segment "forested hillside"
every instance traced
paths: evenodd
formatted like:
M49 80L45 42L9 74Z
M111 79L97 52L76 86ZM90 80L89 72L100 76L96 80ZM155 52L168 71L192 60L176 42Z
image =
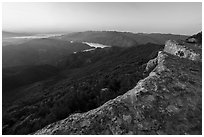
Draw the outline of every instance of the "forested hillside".
M88 52L81 52L70 55L67 59L66 65L60 68L59 72L54 76L43 81L37 82L33 84L18 88L14 90L4 91L3 98L3 134L26 134L31 133L51 123L65 118L73 113L80 112L85 112L101 105L107 101L125 93L129 89L133 88L138 81L146 76L144 70L148 61L156 56L158 51L164 47L162 46L149 43L149 44L126 48L113 47L111 48L98 49Z

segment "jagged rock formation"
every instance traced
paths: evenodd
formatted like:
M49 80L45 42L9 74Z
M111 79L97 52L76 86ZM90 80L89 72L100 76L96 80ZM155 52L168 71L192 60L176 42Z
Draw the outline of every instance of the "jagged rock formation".
M202 31L194 35L187 38L186 41L188 43L192 43L196 45L201 47L202 45Z
M145 73L150 73L156 66L157 64L157 60L158 62L157 58L155 58L150 60L149 60L147 64L146 63Z
M159 52L157 58L149 62L146 68L146 71L150 71L149 76L137 83L136 87L124 94L114 99L107 102L100 107L85 113L78 113L71 115L65 119L49 125L34 134L141 134L202 134L202 74L201 49L197 49L191 50L189 45L188 46L178 44L174 41L167 41L164 50Z
M165 51L171 54L176 55L182 58L187 58L194 61L200 61L201 63L202 59L201 49L200 47L196 47L194 44L190 44L182 42L183 43L179 43L176 41L172 40L168 40L165 45L166 45L164 49L164 51Z

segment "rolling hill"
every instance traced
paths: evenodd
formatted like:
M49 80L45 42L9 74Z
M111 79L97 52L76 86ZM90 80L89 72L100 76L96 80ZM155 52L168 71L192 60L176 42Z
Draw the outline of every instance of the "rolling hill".
M18 33L5 31L2 31L2 38L6 38L15 37L26 36L30 36L34 34L26 33Z
M166 40L173 39L177 40L178 39L184 40L188 37L184 35L165 34L155 33L148 34L144 33L135 33L125 32L107 31L85 31L87 32L82 32L72 33L58 37L55 37L58 39L67 41L88 42L98 43L106 45L124 47L128 47L133 46L150 43L159 44L164 44Z
M2 62L3 68L9 67L20 66L37 65L41 65L48 64L54 66L56 66L64 61L65 57L74 52L81 51L81 50L90 49L91 47L85 44L81 43L72 43L64 41L53 39L47 38L43 38L41 39L33 39L21 44L4 46L2 48Z

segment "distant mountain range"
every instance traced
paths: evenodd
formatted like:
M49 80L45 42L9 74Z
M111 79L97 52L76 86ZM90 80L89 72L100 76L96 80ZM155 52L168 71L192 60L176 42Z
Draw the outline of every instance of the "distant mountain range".
M183 35L166 34L154 33L149 34L141 33L135 33L125 32L107 31L85 31L87 32L82 32L72 33L58 37L55 37L58 39L68 41L73 41L82 42L84 41L89 42L98 43L106 45L123 47L127 47L144 44L150 43L159 44L164 44L166 40L173 39L179 39L184 40L189 36Z
M64 35L58 36L51 36L48 38L31 38L33 37L24 38L24 36L32 36L31 34L23 33L16 33L2 31L3 37L3 44L7 46L3 46L3 67L9 67L29 65L44 65L46 64L56 66L63 62L65 56L82 50L90 49L91 47L84 42L98 43L110 46L125 47L137 46L143 44L151 43L156 44L163 45L166 40L171 39L180 39L184 40L188 37L183 35L163 34L155 33L151 34L137 33L137 34L126 32L104 31L91 31L72 33Z
M25 42L29 41L29 39L17 39L13 37L21 37L30 36L33 34L23 33L16 33L12 32L2 31L2 46L12 45L16 45L21 44Z
M29 33L18 33L5 31L2 31L2 37L4 38L15 37L26 36L30 36L34 34Z

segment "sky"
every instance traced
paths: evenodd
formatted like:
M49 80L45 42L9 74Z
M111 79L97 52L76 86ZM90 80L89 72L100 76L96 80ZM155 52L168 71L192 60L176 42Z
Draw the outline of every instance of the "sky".
M125 31L137 33L163 33L184 34L191 35L201 31L202 27L202 2L192 3L188 2L184 3L185 2L177 3L179 2L169 3L166 2L162 3L157 2L151 3L147 2L143 3L139 2L129 3L131 2L125 3L120 2L114 3L98 3L78 3L64 2L53 3L49 2L45 3L35 3L31 2L27 3L18 2L18 3L11 2L9 3L2 3L2 28L4 31L19 32L45 33L66 32L72 32L92 30L104 30Z

